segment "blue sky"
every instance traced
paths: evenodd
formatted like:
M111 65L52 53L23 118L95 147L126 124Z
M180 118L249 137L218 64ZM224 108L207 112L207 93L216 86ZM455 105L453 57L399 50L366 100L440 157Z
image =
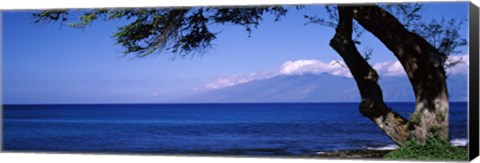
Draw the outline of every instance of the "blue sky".
M98 21L84 30L65 27L61 27L57 24L34 24L31 15L32 11L3 11L2 33L3 79L3 103L27 104L32 103L127 103L160 102L197 93L208 89L208 84L214 83L220 79L237 78L250 74L266 74L277 71L288 63L299 63L303 60L328 63L333 60L340 60L339 56L327 45L334 33L334 29L313 24L305 26L304 14L315 15L325 14L322 6L318 6L299 11L292 10L279 22L273 22L272 17L266 17L264 22L253 32L250 38L243 27L230 25L214 27L219 34L214 42L215 46L200 57L195 57L191 59L178 59L172 60L172 55L167 53L140 59L122 57L121 48L114 45L114 40L111 36L118 26L124 23L112 21L106 22ZM467 3L436 3L427 5L423 13L426 19L444 17L451 18L467 18ZM395 61L393 55L378 41L368 33L363 36L362 40L374 49L374 56L370 62L377 63ZM466 38L467 30L466 23L461 32Z

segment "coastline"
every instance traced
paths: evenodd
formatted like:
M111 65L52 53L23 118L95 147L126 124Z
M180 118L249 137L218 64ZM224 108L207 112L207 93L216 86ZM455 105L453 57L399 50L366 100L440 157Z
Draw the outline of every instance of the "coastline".
M313 157L330 158L374 158L376 159L383 158L384 155L394 150L338 150L340 151L335 151L319 152Z
M392 151L396 150L397 149L377 150L372 150L367 149L363 150L342 150L334 151L318 152L316 156L315 154L314 157L325 158L349 158L347 159L363 158L382 159L386 154ZM468 149L467 148L469 147L467 146L458 146L456 147Z

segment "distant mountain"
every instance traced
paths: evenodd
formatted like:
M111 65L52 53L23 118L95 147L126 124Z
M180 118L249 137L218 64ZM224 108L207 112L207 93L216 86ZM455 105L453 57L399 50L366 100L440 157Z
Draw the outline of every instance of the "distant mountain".
M256 80L220 89L207 91L199 94L176 100L174 102L208 103L213 102L305 102L358 102L360 98L356 84L353 78L332 75L325 73L320 74L286 75L260 80ZM382 87L385 101L414 101L414 94L407 77L383 77L378 81ZM450 76L447 80L451 101L466 101L467 97L467 79L466 75L458 75L454 76Z

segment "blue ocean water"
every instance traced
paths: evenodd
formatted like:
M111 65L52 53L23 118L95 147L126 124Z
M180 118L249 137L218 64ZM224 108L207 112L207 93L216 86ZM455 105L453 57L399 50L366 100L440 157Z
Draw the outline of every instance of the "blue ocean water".
M380 149L391 146L393 142L386 136L370 121L358 112L358 103L278 103L276 104L147 104L61 105L4 105L3 112L3 147L5 151L77 152L122 153L194 154L262 155L282 155L286 156L311 155L323 151L361 149ZM463 102L451 103L450 116L450 135L452 140L461 142L467 139L467 104ZM414 107L414 103L389 103L390 107L408 118Z

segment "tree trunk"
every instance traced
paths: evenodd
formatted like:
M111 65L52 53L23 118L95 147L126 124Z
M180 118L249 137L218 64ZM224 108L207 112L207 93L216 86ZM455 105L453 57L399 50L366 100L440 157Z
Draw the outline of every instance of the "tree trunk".
M381 89L377 82L378 76L376 72L361 55L358 51L352 39L352 30L353 12L352 8L338 6L339 16L339 21L334 38L330 42L330 46L337 51L343 59L350 70L357 84L362 99L359 108L360 112L371 120L391 138L397 144L401 145L409 138L409 134L406 123L406 120L386 106L383 100L383 97Z
M449 108L448 97L448 93L446 88L445 73L443 65L446 57L424 39L416 34L407 30L394 16L381 8L373 5L374 6L352 6L353 14L354 19L363 27L374 35L390 50L391 50L403 66L414 90L416 101L415 111L409 119L409 128L413 131L412 135L419 143L423 144L426 138L430 137L444 140L448 140L448 112Z

